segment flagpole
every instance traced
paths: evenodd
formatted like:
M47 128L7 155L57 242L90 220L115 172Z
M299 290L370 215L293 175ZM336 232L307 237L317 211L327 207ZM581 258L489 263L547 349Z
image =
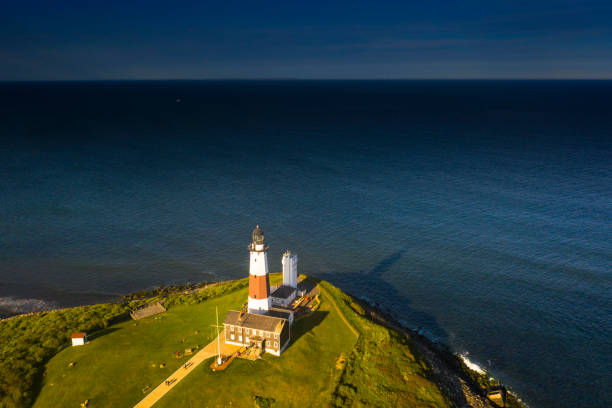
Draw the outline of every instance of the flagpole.
M218 330L219 329L218 318L218 306L216 306L216 326L218 334L217 338L218 346L218 358L217 362L220 366L222 362L220 354L220 334Z

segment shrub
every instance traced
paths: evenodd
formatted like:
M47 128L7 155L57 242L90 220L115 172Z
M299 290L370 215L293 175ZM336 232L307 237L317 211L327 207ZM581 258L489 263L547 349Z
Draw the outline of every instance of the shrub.
M254 397L254 403L256 408L271 408L273 403L274 403L276 399L267 397L259 396L258 395Z

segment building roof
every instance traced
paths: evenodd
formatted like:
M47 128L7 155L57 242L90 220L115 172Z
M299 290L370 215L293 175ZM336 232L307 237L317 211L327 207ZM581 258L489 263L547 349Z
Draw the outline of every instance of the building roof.
M283 285L279 287L270 295L273 297L286 299L285 298L291 297L290 296L296 289L292 287L284 285Z
M289 319L289 317L293 312L291 310L280 308L272 308L265 314L268 316L286 319Z
M76 332L71 334L71 338L75 339L84 338L86 337L86 333L84 332Z
M223 324L232 325L270 332L281 332L283 326L288 319L265 315L249 313L242 313L242 317L240 317L241 313L242 312L229 310Z

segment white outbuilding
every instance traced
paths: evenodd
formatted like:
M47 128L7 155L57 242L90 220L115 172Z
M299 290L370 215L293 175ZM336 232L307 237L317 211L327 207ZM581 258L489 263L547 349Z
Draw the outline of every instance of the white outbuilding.
M271 294L272 304L280 306L287 307L295 300L297 291L297 255L292 253L290 251L286 251L283 255L282 259L283 279L283 284L280 286Z
M297 264L298 260L297 255L288 250L283 254L282 259L283 281L283 286L290 287L296 289L297 287Z
M72 346L76 346L83 345L88 342L87 341L87 336L85 332L74 332L76 333L72 333L71 338L72 342Z

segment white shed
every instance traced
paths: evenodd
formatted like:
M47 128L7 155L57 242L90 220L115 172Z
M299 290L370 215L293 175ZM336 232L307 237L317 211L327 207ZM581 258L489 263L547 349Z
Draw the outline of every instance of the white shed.
M84 345L87 341L87 336L85 332L74 332L76 333L72 333L71 338L72 342L72 346Z

